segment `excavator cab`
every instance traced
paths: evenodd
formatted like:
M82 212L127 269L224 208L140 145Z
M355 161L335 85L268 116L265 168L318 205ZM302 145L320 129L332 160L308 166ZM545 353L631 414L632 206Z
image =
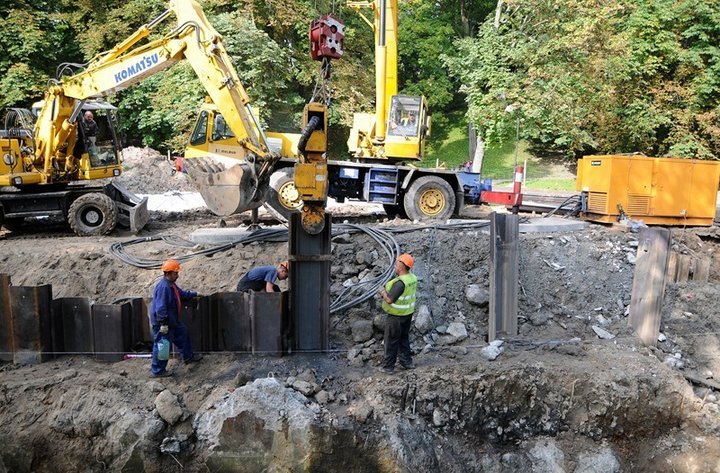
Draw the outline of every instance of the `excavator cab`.
M96 101L86 103L82 108L81 118L78 119L78 137L73 154L77 156L88 154L89 168L96 168L108 166L117 166L120 162L120 153L121 147L119 142L117 129L119 121L117 108L105 102ZM84 165L81 161L81 170Z

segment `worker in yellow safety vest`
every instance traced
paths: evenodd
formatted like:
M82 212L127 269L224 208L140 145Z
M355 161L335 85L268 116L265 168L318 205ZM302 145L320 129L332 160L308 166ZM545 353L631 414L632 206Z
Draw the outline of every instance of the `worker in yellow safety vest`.
M416 301L417 277L410 270L414 264L414 258L409 254L405 253L400 255L395 263L394 268L397 277L388 282L379 294L382 299L382 307L386 314L384 337L384 357L380 368L380 372L392 373L398 357L401 369L410 369L414 368L410 349L409 334Z

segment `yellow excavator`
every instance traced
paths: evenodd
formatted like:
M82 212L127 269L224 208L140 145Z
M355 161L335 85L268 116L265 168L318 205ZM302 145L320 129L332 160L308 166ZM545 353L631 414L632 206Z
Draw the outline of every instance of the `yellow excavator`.
M195 0L171 0L165 11L112 49L97 55L77 72L68 64L59 67L59 78L52 82L36 120L28 110L10 109L5 116L5 128L0 131L0 186L7 190L0 191L0 222L11 222L31 216L52 215L65 217L78 235L96 235L108 233L115 227L120 213L138 230L147 220L146 203L117 185L101 187L77 186L78 182L119 176L122 171L120 151L112 119L91 125L83 116L97 109L96 99L131 86L181 61L188 61L211 98L223 115L234 137L236 158L228 169L214 160L196 159L189 163L189 175L211 211L219 215L228 215L256 207L263 204L271 172L280 155L269 150L266 139L249 105L250 101L224 48L222 38L208 21L200 5ZM176 24L163 37L138 44L170 16L175 16Z

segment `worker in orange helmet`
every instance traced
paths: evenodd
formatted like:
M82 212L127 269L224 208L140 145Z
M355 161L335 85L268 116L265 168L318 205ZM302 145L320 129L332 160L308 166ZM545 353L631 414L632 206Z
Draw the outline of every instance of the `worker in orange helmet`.
M236 290L239 292L248 292L252 291L261 292L280 292L280 288L275 282L278 280L284 280L288 278L289 272L289 262L285 261L276 266L268 265L258 266L253 268L243 275L238 284Z
M404 253L399 256L394 265L394 270L397 276L389 281L379 293L382 300L382 307L386 314L384 337L384 357L379 371L386 373L393 373L397 358L402 369L414 369L410 347L409 334L413 314L415 310L417 282L417 277L409 271L414 265L414 259L410 254Z
M190 363L198 361L203 358L201 354L193 354L190 337L187 327L180 319L180 313L182 306L182 300L191 299L198 296L198 292L180 289L176 284L181 268L178 260L170 259L164 262L162 266L163 276L154 289L151 307L149 315L154 339L151 366L151 377L166 377L172 374L166 370L168 360L159 360L157 354L157 344L163 337L168 339L181 353L185 363Z

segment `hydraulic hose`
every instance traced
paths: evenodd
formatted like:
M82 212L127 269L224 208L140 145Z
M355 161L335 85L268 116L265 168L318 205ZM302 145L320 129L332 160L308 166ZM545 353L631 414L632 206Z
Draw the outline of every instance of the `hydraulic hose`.
M305 150L309 139L313 131L315 131L319 125L320 121L320 116L312 116L308 121L308 123L305 129L302 133L299 139L297 147L301 154L305 155Z

